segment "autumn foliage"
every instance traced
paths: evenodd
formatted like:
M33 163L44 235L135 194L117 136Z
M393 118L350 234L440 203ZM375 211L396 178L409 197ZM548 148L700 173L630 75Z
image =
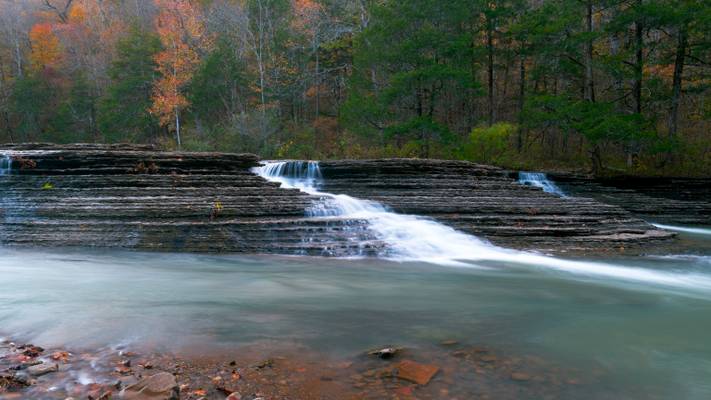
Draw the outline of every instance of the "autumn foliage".
M29 33L29 37L31 45L31 49L30 60L33 70L40 71L46 68L54 68L59 66L62 58L62 51L59 39L55 34L52 25L48 23L38 23L33 26Z
M189 0L155 0L155 4L160 11L155 20L155 28L164 49L154 57L161 77L154 85L153 104L151 111L158 116L162 124L167 125L174 121L179 140L179 125L180 111L190 104L182 91L186 84L190 82L194 73L200 62L198 50L209 51L211 41L207 34L198 8Z

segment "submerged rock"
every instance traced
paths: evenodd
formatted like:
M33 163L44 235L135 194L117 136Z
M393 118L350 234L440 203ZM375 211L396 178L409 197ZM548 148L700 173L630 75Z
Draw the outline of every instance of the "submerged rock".
M174 375L166 372L162 372L143 379L138 382L128 387L121 392L121 398L128 400L177 400L179 397L179 388Z
M58 364L40 364L32 366L27 368L27 372L33 376L41 376L50 373L55 372L59 370Z
M396 365L397 373L397 378L416 383L420 385L426 385L436 375L440 368L434 365L417 363L417 362L409 360L403 360Z
M401 350L403 349L400 348L390 347L386 347L384 348L372 350L368 352L368 355L375 356L376 356L382 359L388 359L392 358Z

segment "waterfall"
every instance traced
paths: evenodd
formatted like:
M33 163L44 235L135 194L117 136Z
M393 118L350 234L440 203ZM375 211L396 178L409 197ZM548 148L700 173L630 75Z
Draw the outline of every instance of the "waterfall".
M459 231L428 218L394 213L378 202L358 199L347 195L321 192L318 186L323 181L318 162L313 161L305 162L287 161L283 162L270 162L260 167L254 168L253 172L272 182L280 182L284 188L297 188L321 199L305 214L315 218L348 218L368 221L370 231L389 247L382 256L393 261L418 261L450 266L484 268L480 262L493 261L529 266L589 277L610 278L656 285L711 290L711 280L707 277L601 263L568 260L498 247L476 237Z
M541 188L548 193L554 194L560 197L567 197L565 193L554 183L548 179L547 175L543 173L523 172L519 172L519 183L522 184Z
M10 174L12 170L12 159L10 155L8 154L3 154L1 159L0 157L0 176L2 176Z

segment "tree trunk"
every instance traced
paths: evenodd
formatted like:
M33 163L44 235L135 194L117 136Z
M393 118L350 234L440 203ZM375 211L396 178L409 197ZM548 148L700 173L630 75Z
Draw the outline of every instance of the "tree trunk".
M585 47L585 71L584 94L584 99L593 103L595 100L594 79L593 74L593 40L591 36L587 41ZM586 18L586 27L588 34L592 34L593 30L593 7L592 0L588 0L586 4L587 9Z
M495 117L494 108L494 66L493 64L494 60L493 29L493 22L489 16L487 16L487 46L488 60L487 64L488 76L488 126L493 126Z
M525 57L522 53L520 56L519 83L518 116L519 124L518 128L517 145L517 151L520 153L523 147L523 114L525 103L525 94L526 74Z
M635 21L635 54L634 77L634 85L633 89L635 105L635 113L640 114L642 113L642 86L644 61L643 56L643 35L644 23L639 16L639 19ZM637 0L636 4L639 11L643 4L642 0Z
M176 107L175 112L176 132L177 146L178 150L181 150L181 140L180 129L181 131L180 124L179 111Z
M683 25L680 29L678 35L678 40L673 78L673 85L668 128L668 137L672 138L677 134L678 126L678 113L682 90L683 74L686 53L688 46L688 29L687 25Z
M602 171L602 165L601 152L600 148L598 144L593 144L592 151L591 149L590 153L592 168L592 172L594 176L599 176Z

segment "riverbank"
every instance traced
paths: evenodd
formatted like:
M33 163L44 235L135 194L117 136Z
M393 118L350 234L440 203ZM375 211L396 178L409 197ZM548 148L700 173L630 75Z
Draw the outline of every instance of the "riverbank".
M429 348L402 348L386 346L339 359L303 348L269 344L232 348L218 354L191 349L192 355L136 351L123 346L100 350L45 349L31 344L18 344L4 339L0 344L0 398L6 400L27 398L108 400L124 398L137 400L166 399L230 399L356 399L467 399L473 396L486 399L560 398L585 390L586 385L594 385L604 371L578 371L562 368L534 355L512 355L481 345L473 345L450 340L432 344Z
M440 399L445 391L450 398L533 399L550 398L603 399L621 397L629 399L708 398L707 373L710 280L708 252L608 259L605 263L579 259L568 266L487 261L452 267L423 263L305 257L225 256L95 250L49 252L5 250L0 254L0 327L22 353L32 347L18 348L28 342L45 348L24 361L15 350L0 370L40 359L60 369L37 378L38 384L14 391L10 398L48 398L35 394L56 387L47 394L86 399L90 391L119 393L114 385L120 378L141 379L159 372L174 373L177 385L188 385L180 397L197 400L204 389L214 400L226 397L215 383L231 380L233 369L240 375L238 391L244 398L284 399L355 398ZM400 378L393 368L406 359L438 368L428 384L417 384ZM389 346L405 349L396 357L387 361L364 353ZM61 352L70 353L65 364ZM59 361L50 357L59 352Z

